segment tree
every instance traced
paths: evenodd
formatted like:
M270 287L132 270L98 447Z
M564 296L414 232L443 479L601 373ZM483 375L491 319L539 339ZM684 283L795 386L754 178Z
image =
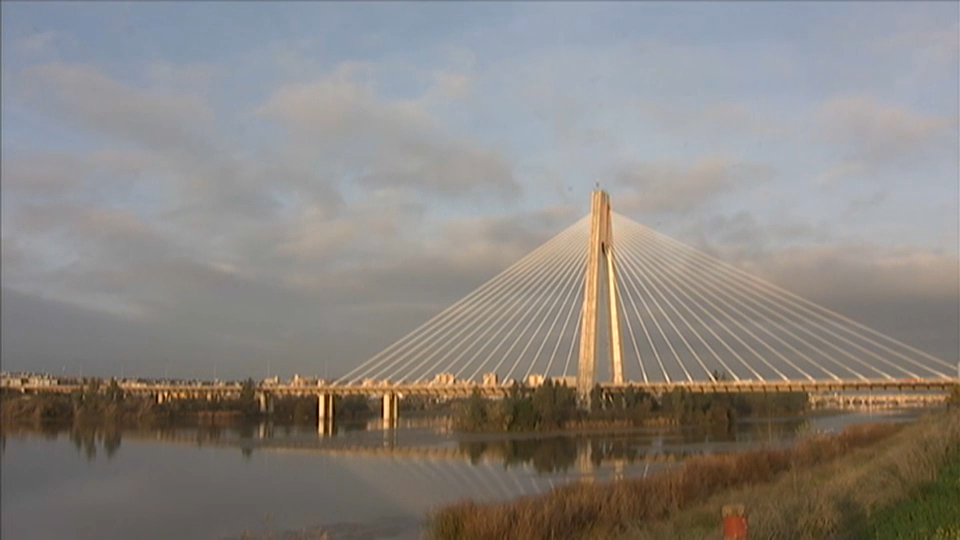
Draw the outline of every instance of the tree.
M954 385L950 394L947 400L948 407L960 407L960 385Z
M487 428L489 417L487 407L487 402L480 393L479 389L475 388L465 404L464 412L460 423L462 429L469 431L478 431Z
M567 422L574 413L576 408L576 396L573 390L561 384L555 383L548 378L533 394L532 401L539 418L541 426L550 429L560 428Z
M589 397L590 401L590 411L598 411L602 409L603 403L603 392L602 388L598 382L591 392Z
M115 379L111 379L109 384L106 390L106 397L108 402L112 404L118 404L122 403L124 396L124 392Z
M242 382L238 406L246 414L253 414L258 410L258 406L256 398L256 383L251 377Z

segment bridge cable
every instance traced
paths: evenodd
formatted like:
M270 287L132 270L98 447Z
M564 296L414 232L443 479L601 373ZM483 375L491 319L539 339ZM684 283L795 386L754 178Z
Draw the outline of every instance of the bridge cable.
M673 330L675 334L681 337L689 349L689 345L680 333L669 316L660 304L656 297L652 294L647 286L647 279L642 275L638 274L633 266L627 264L626 268L628 275L632 275L635 280L640 284L647 296L653 303ZM693 382L693 378L682 361L679 354L665 333L656 317L651 313L651 317L674 356L678 364L685 375L688 381ZM643 296L640 296L640 292L634 287L634 289L640 298L642 303L646 304Z
M811 325L849 345L862 351L890 366L913 377L918 377L916 374L892 363L887 359L832 331L796 312L791 312L785 306L774 304L777 299L765 291L761 291L754 287L731 280L728 275L723 275L724 280L715 279L711 281L724 284L728 290L731 283L739 289L749 292L752 296L770 303ZM772 313L785 320L796 328L829 346L855 361L882 375L891 380L892 376L876 367L868 364L835 344L812 332L795 321L788 318L781 313L774 311L762 303L755 304L768 312ZM707 265L700 261L690 261L705 269L712 270L711 274L716 274L714 265ZM842 366L847 370L862 378L864 377L848 366ZM934 373L939 373L927 366L919 365L923 368ZM838 326L835 322L827 320L828 323ZM809 347L813 348L808 342L802 341Z
M499 295L497 300L483 310L477 310L471 314L472 319L470 317L453 326L439 339L433 353L425 358L413 369L413 373L417 372L426 362L444 350L439 344L447 344L439 340L446 339L448 334L454 329L462 325L459 331L451 338L447 339L446 343L455 340L468 329L473 329L464 339L454 343L454 351L469 338L486 326L491 330L502 317L504 312L510 313L513 307L523 297L513 288L505 288ZM563 248L558 248L551 256L529 272L516 284L516 288L527 290L542 284L541 276L549 276L552 269L552 265L559 261L563 261L566 256L575 252L577 241L576 237L571 237ZM490 311L501 305L504 300L511 300L506 307L501 309L498 318L493 318ZM426 370L427 373L437 368L443 358L441 355L436 364ZM456 364L463 355L456 357L447 368L452 370L452 366ZM475 343L476 339L469 345L464 345L464 353ZM468 324L471 320L481 320L478 324ZM527 299L533 298L533 294L528 294ZM462 372L464 368L460 369L455 376Z
M578 265L575 265L571 273L572 285L566 285L566 293L549 327L543 337L537 350L534 354L532 360L523 376L524 379L528 378L533 370L548 339L551 335L563 311L563 306L567 304L572 294L576 299L576 291L583 288L583 281L585 278L586 262L586 258L582 257ZM527 350L534 341L532 337L524 348L518 355L518 360L523 357ZM548 313L556 308L561 296L557 295L549 308ZM547 318L545 317L534 331L534 337L539 334ZM551 356L544 372L545 376L549 374L553 359ZM560 342L559 335L556 343Z
M573 250L577 242L576 235L572 235L565 240L565 247L555 247L548 256L545 252L543 260L519 277L515 276L510 282L510 287L501 287L496 295L490 299L484 298L484 301L492 302L492 305L487 305L483 308L471 310L460 322L454 323L448 321L447 328L443 335L435 337L433 341L443 344L448 335L458 327L462 327L448 342L458 337L471 326L469 320L484 319L480 325L473 325L474 330L466 337L469 337L475 333L487 322L491 323L489 317L484 317L488 312L501 304L503 300L516 297L512 282L518 282L515 286L527 288L538 283L538 277L547 273L549 267L548 262L563 258L564 253ZM413 367L409 375L413 375L430 359L445 351L441 346L435 346L433 353L422 359L420 363ZM392 378L401 378L398 372L393 372ZM416 361L416 357L412 357L405 365ZM409 351L408 356L416 351ZM459 343L454 345L455 351ZM437 363L443 360L441 356Z
M808 378L809 380L813 380L815 378L785 357L764 341L751 332L750 335L752 336L765 346L776 354L789 365L797 371ZM802 354L790 345L771 332L748 317L744 318L753 323L761 330L780 342L782 344L790 348L795 352ZM654 251L650 249L647 254L658 258L658 261L663 259ZM723 304L732 309L743 317L743 313L725 302ZM815 363L814 365L834 376L834 378L839 379L839 378ZM631 233L627 233L632 235L632 230ZM715 295L714 298L718 298ZM811 363L813 363L811 359Z
M650 319L659 332L662 339L672 351L672 347L663 330L643 296L639 291L639 289L634 281L636 277L634 273L629 271L625 272L621 269L620 274L624 282L632 288L636 297L640 300L641 304L649 315ZM670 375L667 372L659 351L648 332L647 337L650 342L653 352L666 382L672 382ZM623 293L631 299L634 297L629 295L629 289L625 288ZM643 315L637 310L638 317L643 326ZM646 332L646 325L644 329ZM635 303L634 308L636 309Z
M516 337L508 349L504 352L496 366L493 368L492 372L496 372L500 367L539 314L545 304L545 300L541 305L541 310L537 310ZM561 278L565 277L562 273L570 273L575 275L577 264L581 259L576 255L580 252L577 249L564 267L557 273ZM504 344L509 336L508 332L490 353L487 359L474 372L469 378L473 379L493 356ZM517 324L523 321L541 298L539 294L530 299L534 302L522 312L516 314ZM509 379L519 362L520 358L519 356L511 369L504 378ZM556 290L556 286L562 286L564 281L558 280L555 286L550 287L550 291ZM512 316L510 320L514 320Z
M739 355L703 321L700 317L687 303L676 296L672 289L663 284L658 276L662 275L658 270L656 274L650 273L663 287L668 292L688 311L700 324L704 328L708 331L722 344L732 353L739 358ZM702 336L694 330L695 334L725 369L733 376L735 380L740 380L738 375L726 364L722 358ZM649 270L653 270L653 266L647 266L643 259L639 257L632 262L642 265Z
M501 273L482 285L462 300L440 313L425 324L408 334L373 358L383 357L380 361L360 374L360 378L374 369L380 368L378 375L383 372L382 365L391 358L384 353L397 353L412 346L422 339L435 341L437 333L464 316L464 310L471 310L466 316L476 315L475 305L485 303L489 294L501 293L517 280L526 281L532 275L524 272L537 269L541 260L555 256L557 246L571 241L571 233L583 225L582 221L575 224L545 243ZM414 350L419 350L425 343L420 343ZM396 351L392 350L399 344L403 345ZM356 369L351 372L356 380ZM394 358L391 366L400 359Z
M433 316L433 317L400 339L338 379L340 381L358 380L363 374L358 377L355 374L365 369L374 369L387 359L386 356L396 348L406 346L409 339L422 337L420 332L426 330L437 321L456 312L472 302L476 297L501 284L504 279L526 268L534 265L544 252L549 252L554 245L563 241L571 231L586 222L585 217L537 248L509 267L492 278L457 302Z
M538 349L534 355L534 362L539 358L542 351L549 338L553 335L553 331L560 316L563 312L563 306L568 305L567 315L555 342L553 352L549 355L547 365L544 371L545 374L549 374L556 354L557 349L562 341L571 315L578 304L582 306L582 302L577 302L579 297L576 288L578 285L581 291L583 282L586 277L587 262L585 256L575 278L575 283L573 288L567 292L567 296L562 301L559 309L557 310L557 314L544 336ZM573 295L573 301L569 301L571 292ZM530 368L524 376L528 377L530 373ZM533 363L530 364L532 369Z
M703 278L710 279L721 288L710 289L698 284L698 287L743 316L743 313L729 305L727 301L718 297L717 293L721 294L724 298L731 299L738 304L795 339L806 347L815 351L827 358L829 357L826 352L800 337L789 329L771 319L766 315L760 312L741 301L739 297L729 288L729 285L722 281L714 281L710 275L699 275ZM751 318L744 316L747 320L752 322L761 329L789 349L821 371L827 374L835 380L841 380L838 376L819 363L814 360L804 353L798 350L792 345L775 335ZM666 253L669 259L682 263L682 261L677 259L671 254L669 249L651 250L651 252L667 261L667 258L663 258L663 254ZM848 367L834 361L832 362L862 379L866 379L863 375ZM795 326L795 322L785 318L781 315L776 313L774 314L787 321L786 322ZM795 366L792 366L796 369L809 377L807 373ZM687 265L687 271L694 270ZM763 308L762 304L754 304L759 306ZM689 282L696 282L696 280L689 280Z
M719 356L713 348L691 324L681 311L676 308L673 303L662 293L661 288L664 288L680 303L678 298L670 289L665 287L659 278L652 274L648 265L642 261L642 256L635 259L627 257L631 264L643 266L641 270L649 277L652 277L657 283L651 283L651 285L657 293L678 316L686 326L728 371L732 371ZM681 339L701 366L709 379L714 379L714 376L681 333ZM737 378L735 373L730 374Z
M457 362L479 342L475 352L459 370L458 374L466 371L487 347L492 342L491 338L500 335L507 326L507 323L520 314L519 310L515 307L525 298L524 302L519 305L521 309L538 299L537 287L543 287L547 280L533 279L528 287L524 287L524 294L512 290L510 295L511 301L499 311L495 318L491 317L477 325L467 338L472 336L484 328L484 333L476 337L469 345L465 345L461 355L454 361ZM578 240L574 240L565 251L554 258L556 264L561 264L565 260L572 260L579 251ZM534 278L538 278L543 275L551 275L553 268L545 265ZM480 364L469 378L475 377L480 371L489 359ZM531 287L535 287L533 291L525 292ZM501 324L505 317L505 322ZM493 335L489 336L492 331Z
M880 343L850 329L806 306L812 306L850 325L863 330L887 341L949 368L953 367L948 363L923 351L881 333L831 310L810 301L773 284L740 270L701 251L681 243L651 229L644 227L650 231L653 235L667 243L677 246L681 249L710 262L726 273L734 276L740 281L751 285L757 289L768 289L777 298L832 325L837 328L905 360L921 368L947 378L949 376L917 362L913 359Z
M629 313L623 299L626 295L636 311L636 306L631 297L622 293L617 295L618 301L620 302L619 313L623 313L623 317L626 325L641 373L644 383L649 382L645 368L642 361L643 356L640 352ZM622 282L622 277L618 271L615 277L618 281L618 291L624 291L625 286ZM621 266L623 262L617 262L617 269ZM619 258L618 252L614 252L615 256ZM642 317L639 322L643 325ZM645 325L643 329L646 334ZM649 335L647 337L649 341Z

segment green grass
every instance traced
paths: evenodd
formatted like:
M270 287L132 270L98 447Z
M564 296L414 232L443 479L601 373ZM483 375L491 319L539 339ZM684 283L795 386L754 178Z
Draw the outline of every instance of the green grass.
M862 447L843 457L811 468L794 468L771 483L719 491L703 504L690 507L660 520L637 521L618 540L720 539L721 508L724 504L739 503L747 507L751 538L794 540L920 538L960 540L957 527L939 518L960 513L960 499L955 492L943 492L952 476L955 487L958 471L952 468L960 458L960 410L929 415L898 433L873 445ZM901 507L923 513L922 523L903 514Z
M956 456L950 464L942 469L936 482L921 487L913 497L897 505L876 513L871 518L869 524L861 538L868 539L912 540L929 539L960 539L960 456Z

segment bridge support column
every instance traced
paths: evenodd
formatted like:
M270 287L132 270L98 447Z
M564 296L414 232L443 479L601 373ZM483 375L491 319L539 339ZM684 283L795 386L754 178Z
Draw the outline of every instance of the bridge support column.
M324 393L318 395L318 419L332 419L334 416L334 395Z
M156 397L157 399L157 405L161 405L166 401L165 396L163 392L158 392Z
M624 476L625 463L623 459L617 459L614 463L614 476L615 480L623 480Z
M578 448L578 454L576 460L576 468L580 476L580 482L593 483L595 479L595 468L592 457L592 445L590 440L585 440L583 445Z
M394 393L389 393L383 395L383 420L386 427L395 423L398 417L399 396Z
M590 407L590 393L595 383L595 377L599 315L598 311L601 299L601 285L606 285L609 350L613 383L623 383L622 351L620 335L616 276L613 252L612 217L609 195L605 192L598 190L593 192L591 202L591 223L581 325L580 347L577 383L578 395L581 406Z
M323 435L333 435L335 430L334 419L334 400L335 396L331 394L323 393L318 395L318 434Z
M257 397L259 405L259 412L262 414L273 414L274 404L273 400L269 394L265 392L257 393Z

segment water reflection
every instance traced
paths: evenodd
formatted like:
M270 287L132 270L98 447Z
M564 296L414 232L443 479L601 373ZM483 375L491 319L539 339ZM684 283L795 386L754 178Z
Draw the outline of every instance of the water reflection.
M840 428L851 421L866 421L868 417L851 415L847 418L788 419L741 424L731 431L696 428L639 429L614 433L457 436L444 419L402 419L395 429L384 429L380 422L338 425L328 434L319 433L316 426L275 424L193 425L119 429L105 426L54 426L15 429L3 426L3 537L20 538L238 538L244 530L263 531L263 516L270 513L272 532L315 527L347 531L407 527L401 538L418 538L418 524L429 509L467 497L477 500L500 500L542 492L574 481L600 481L643 476L672 466L688 455L731 451L760 444L786 444L807 431Z
M317 430L314 426L267 422L226 425L188 425L142 428L107 425L40 426L6 429L3 434L4 448L7 436L28 433L53 441L65 435L89 462L103 455L109 460L120 450L123 439L203 446L235 447L248 459L259 451L295 451L344 456L354 455L404 457L434 460L460 460L473 465L496 463L505 468L529 467L538 474L563 473L588 462L595 467L614 462L675 461L692 455L734 451L745 446L786 443L810 430L810 421L804 418L792 418L741 424L733 428L677 428L635 429L601 433L458 435L451 433L449 420L444 418L406 420L387 428L379 420L363 423L330 424Z

